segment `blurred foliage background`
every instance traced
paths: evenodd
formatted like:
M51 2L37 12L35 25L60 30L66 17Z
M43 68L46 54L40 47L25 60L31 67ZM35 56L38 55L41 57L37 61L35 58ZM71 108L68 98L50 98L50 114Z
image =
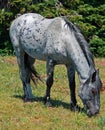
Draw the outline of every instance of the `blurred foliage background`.
M72 22L77 24L81 30L87 41L89 42L91 50L95 57L105 57L105 1L103 0L59 0L60 1L56 0L0 0L0 55L8 55L13 54L13 51L9 36L9 29L11 22L15 19L18 14L21 14L29 12L39 13L44 16L48 18L51 18L59 16L65 16Z

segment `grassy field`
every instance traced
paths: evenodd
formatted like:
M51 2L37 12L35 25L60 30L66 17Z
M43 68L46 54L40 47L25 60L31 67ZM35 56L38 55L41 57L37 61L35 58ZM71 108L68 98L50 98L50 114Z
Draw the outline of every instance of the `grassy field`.
M45 107L43 103L43 97L45 93L45 89L46 89L45 83L39 83L37 87L35 87L31 82L33 92L36 98L36 101L29 103L24 103L22 99L23 91L21 82L19 76L18 72L18 68L15 57L7 56L5 57L0 57L0 130L105 130L105 93L103 90L101 93L101 105L100 114L94 117L89 118L85 113L71 112L69 109L69 101L70 103L69 94L69 90L67 77L66 70L64 66L58 66L55 68L55 72L54 79L55 80L54 84L52 88L51 95L53 106L54 107ZM95 59L97 69L98 68L100 68L100 72L101 78L103 82L103 86L105 86L105 59ZM45 81L46 76L45 69L45 63L41 61L36 61L36 67L38 71L42 76L43 80ZM78 96L78 87L77 88L77 93L78 105L83 106L81 101ZM80 86L79 85L78 78L76 78L77 82L77 86Z

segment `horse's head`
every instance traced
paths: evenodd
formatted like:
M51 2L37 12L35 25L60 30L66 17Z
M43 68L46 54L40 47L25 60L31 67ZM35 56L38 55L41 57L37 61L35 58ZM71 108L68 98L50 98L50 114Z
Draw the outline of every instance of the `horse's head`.
M101 81L99 77L99 71L97 70L95 71L92 73L93 72L89 72L90 74L88 75L90 75L88 79L87 79L85 83L81 84L80 90L79 91L79 95L82 100L84 105L87 112L87 115L90 117L94 115L99 113L100 105L100 89L102 85Z

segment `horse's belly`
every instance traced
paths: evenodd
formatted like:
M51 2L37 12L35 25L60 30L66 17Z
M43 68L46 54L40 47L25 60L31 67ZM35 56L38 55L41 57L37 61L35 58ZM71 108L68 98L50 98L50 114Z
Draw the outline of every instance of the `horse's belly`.
M48 44L46 40L46 38L41 35L40 34L40 39L38 36L37 41L35 38L34 40L32 36L25 36L21 38L21 45L23 49L27 54L36 59L42 60L46 60L45 61L49 58L51 58L57 62L59 64L65 64L70 61L68 60L67 55L65 49L61 49L60 47L54 46L54 43L53 45L51 41L49 44Z
M41 48L43 47L36 45L38 44L34 44L34 46L30 44L26 43L28 44L23 44L22 47L25 52L32 57L36 59L42 60L46 60L47 57L46 56L44 53L44 48Z
M38 46L37 48L37 45L35 49L35 47L31 47L31 49L29 46L27 50L27 47L23 46L23 48L27 54L36 59L40 60L47 61L48 58L50 58L56 61L57 64L68 64L70 62L65 54L64 56L63 53L59 52L54 51L56 50L52 50L50 51L51 50L46 50L46 47L44 48Z

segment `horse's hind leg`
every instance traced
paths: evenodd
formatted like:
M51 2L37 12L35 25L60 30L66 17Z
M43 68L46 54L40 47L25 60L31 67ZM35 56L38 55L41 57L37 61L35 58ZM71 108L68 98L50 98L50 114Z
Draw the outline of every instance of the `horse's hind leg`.
M32 91L30 85L30 81L31 73L29 68L27 64L26 65L26 60L28 63L28 55L24 52L19 51L21 52L19 56L19 54L18 52L17 59L18 63L20 72L20 76L23 84L24 96L24 100L25 102L30 101L31 101L35 98L34 97L32 93ZM34 64L34 61L33 62ZM30 63L29 64L30 66Z
M35 59L31 58L30 56L25 53L24 56L24 68L23 72L24 70L22 77L23 86L24 92L24 101L27 101L25 102L29 101L33 101L35 98L32 93L31 87L30 84L30 80L32 79L32 75L34 71L34 67L33 66Z
M15 26L11 27L10 32L11 41L13 45L17 58L18 65L19 67L20 75L23 85L24 95L24 99L25 101L32 100L34 97L32 93L32 91L30 85L30 80L31 72L29 68L32 68L30 67L34 62L33 58L32 60L29 64L29 66L28 66L27 62L28 64L27 57L29 57L24 51L21 47L19 41L18 35L16 30L13 28Z
M50 101L50 91L53 84L53 79L54 69L55 63L52 59L48 59L46 67L47 71L47 77L46 84L47 88L46 89L46 93L45 97L44 102L46 106L52 106L52 105Z

